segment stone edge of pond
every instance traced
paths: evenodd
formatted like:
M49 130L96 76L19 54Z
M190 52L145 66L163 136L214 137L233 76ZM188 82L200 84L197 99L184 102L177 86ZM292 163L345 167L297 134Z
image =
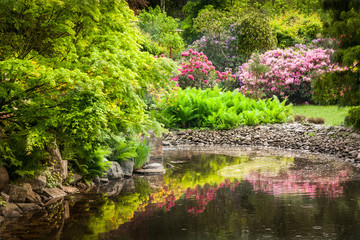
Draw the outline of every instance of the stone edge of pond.
M179 150L183 150L204 151L223 154L230 151L234 152L238 151L262 154L281 155L297 154L297 156L302 156L306 155L311 156L317 155L328 159L329 158L341 160L351 164L360 169L360 132L348 127L340 126L327 126L316 124L286 123L288 124L274 124L258 125L253 127L249 126L243 126L230 130L221 130L217 131L211 130L172 130L165 134L163 143L164 151Z

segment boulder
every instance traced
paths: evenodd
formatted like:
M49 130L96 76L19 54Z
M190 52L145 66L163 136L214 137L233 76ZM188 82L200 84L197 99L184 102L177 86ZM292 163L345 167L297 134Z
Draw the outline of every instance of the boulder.
M8 218L12 218L21 217L23 212L22 211L16 204L12 203L7 203L5 207L0 207L0 214L5 217Z
M70 194L74 194L79 192L79 190L77 188L69 186L61 186L61 188L65 193Z
M38 205L34 203L17 203L16 205L24 212L28 212L41 210L42 208Z
M43 194L48 197L51 198L62 198L66 196L68 194L62 190L58 188L44 188Z
M34 191L41 194L46 185L47 182L46 177L47 176L41 175L37 177L29 182L29 183L31 186L33 191Z
M124 177L124 173L122 168L118 162L112 161L112 164L104 176L104 178L107 178L111 180L114 179L122 179Z
M27 189L24 187L19 185L9 184L8 184L4 190L9 196L9 201L14 202L25 202L26 197L27 195L28 189Z
M122 161L120 164L125 177L131 177L133 173L134 169L134 161L132 160L125 160L127 161Z
M0 190L4 188L9 182L10 178L9 180L9 177L8 173L5 167L3 166L1 166L0 169Z
M122 190L124 183L124 181L122 180L115 180L105 184L101 184L98 189L98 193L103 193L107 195L108 196L115 196L119 194Z
M25 197L25 202L35 203L38 204L42 204L41 198L38 194L34 192L30 184L29 183L25 183L21 186L27 190L26 199Z
M134 170L135 173L140 174L147 175L151 175L164 174L166 170L165 169L161 164L157 163L152 163L147 165L142 168Z

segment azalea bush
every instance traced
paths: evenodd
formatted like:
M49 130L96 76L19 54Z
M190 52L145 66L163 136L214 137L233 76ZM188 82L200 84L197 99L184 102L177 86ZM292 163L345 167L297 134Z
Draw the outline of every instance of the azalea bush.
M333 49L324 49L318 48L312 49L296 48L289 48L284 50L280 49L269 51L261 55L253 55L251 59L241 67L239 74L240 81L245 84L240 90L243 94L257 98L268 98L275 95L281 99L288 98L291 102L302 103L307 101L311 101L312 92L311 83L313 79L320 77L323 73L345 70L337 65L330 62L330 57L333 52Z
M181 53L180 64L181 62L180 74L177 75L171 78L171 80L177 82L178 86L184 89L188 87L192 87L204 89L207 88L211 88L217 85L222 88L229 90L232 90L241 86L241 82L239 82L237 76L233 74L230 70L223 72L217 71L215 67L205 54L203 52L199 52L189 49L189 51L184 51Z
M157 119L169 128L202 128L200 127L215 129L231 129L243 124L248 125L255 125L263 123L278 123L285 122L289 119L291 111L290 105L285 106L285 101L280 102L277 97L270 99L257 101L243 96L238 90L230 91L222 91L217 87L205 90L193 88L187 88L184 90L180 90L174 95L164 95L158 103L158 109L160 110L157 114Z

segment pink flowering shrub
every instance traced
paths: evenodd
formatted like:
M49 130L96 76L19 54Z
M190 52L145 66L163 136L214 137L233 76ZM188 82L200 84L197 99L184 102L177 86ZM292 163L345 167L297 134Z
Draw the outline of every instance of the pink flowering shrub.
M239 78L244 84L240 90L245 95L257 98L269 98L275 95L281 99L288 98L291 102L300 103L311 100L312 91L311 86L311 81L325 73L342 70L339 66L330 62L330 56L334 51L331 49L323 49L319 48L313 49L297 49L290 48L284 49L271 50L259 56L253 55L247 63L243 64L239 73Z
M236 75L232 74L232 71L221 72L216 70L212 63L203 52L199 52L189 49L189 51L182 51L180 61L181 63L180 74L179 74L169 80L176 81L178 86L184 89L188 87L192 87L204 89L207 88L211 88L217 85L218 86L227 90L232 90L241 86Z

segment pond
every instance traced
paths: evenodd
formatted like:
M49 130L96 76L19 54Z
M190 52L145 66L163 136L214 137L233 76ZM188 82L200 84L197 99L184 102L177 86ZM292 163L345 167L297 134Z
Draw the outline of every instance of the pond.
M167 170L164 176L135 177L126 181L120 194L111 197L100 194L91 193L72 197L48 206L48 212L40 212L5 224L0 231L0 239L137 239L292 239L360 239L360 184L358 171L351 166L335 161L313 158L250 155L230 156L203 152L181 151L172 151L165 155L163 160Z

